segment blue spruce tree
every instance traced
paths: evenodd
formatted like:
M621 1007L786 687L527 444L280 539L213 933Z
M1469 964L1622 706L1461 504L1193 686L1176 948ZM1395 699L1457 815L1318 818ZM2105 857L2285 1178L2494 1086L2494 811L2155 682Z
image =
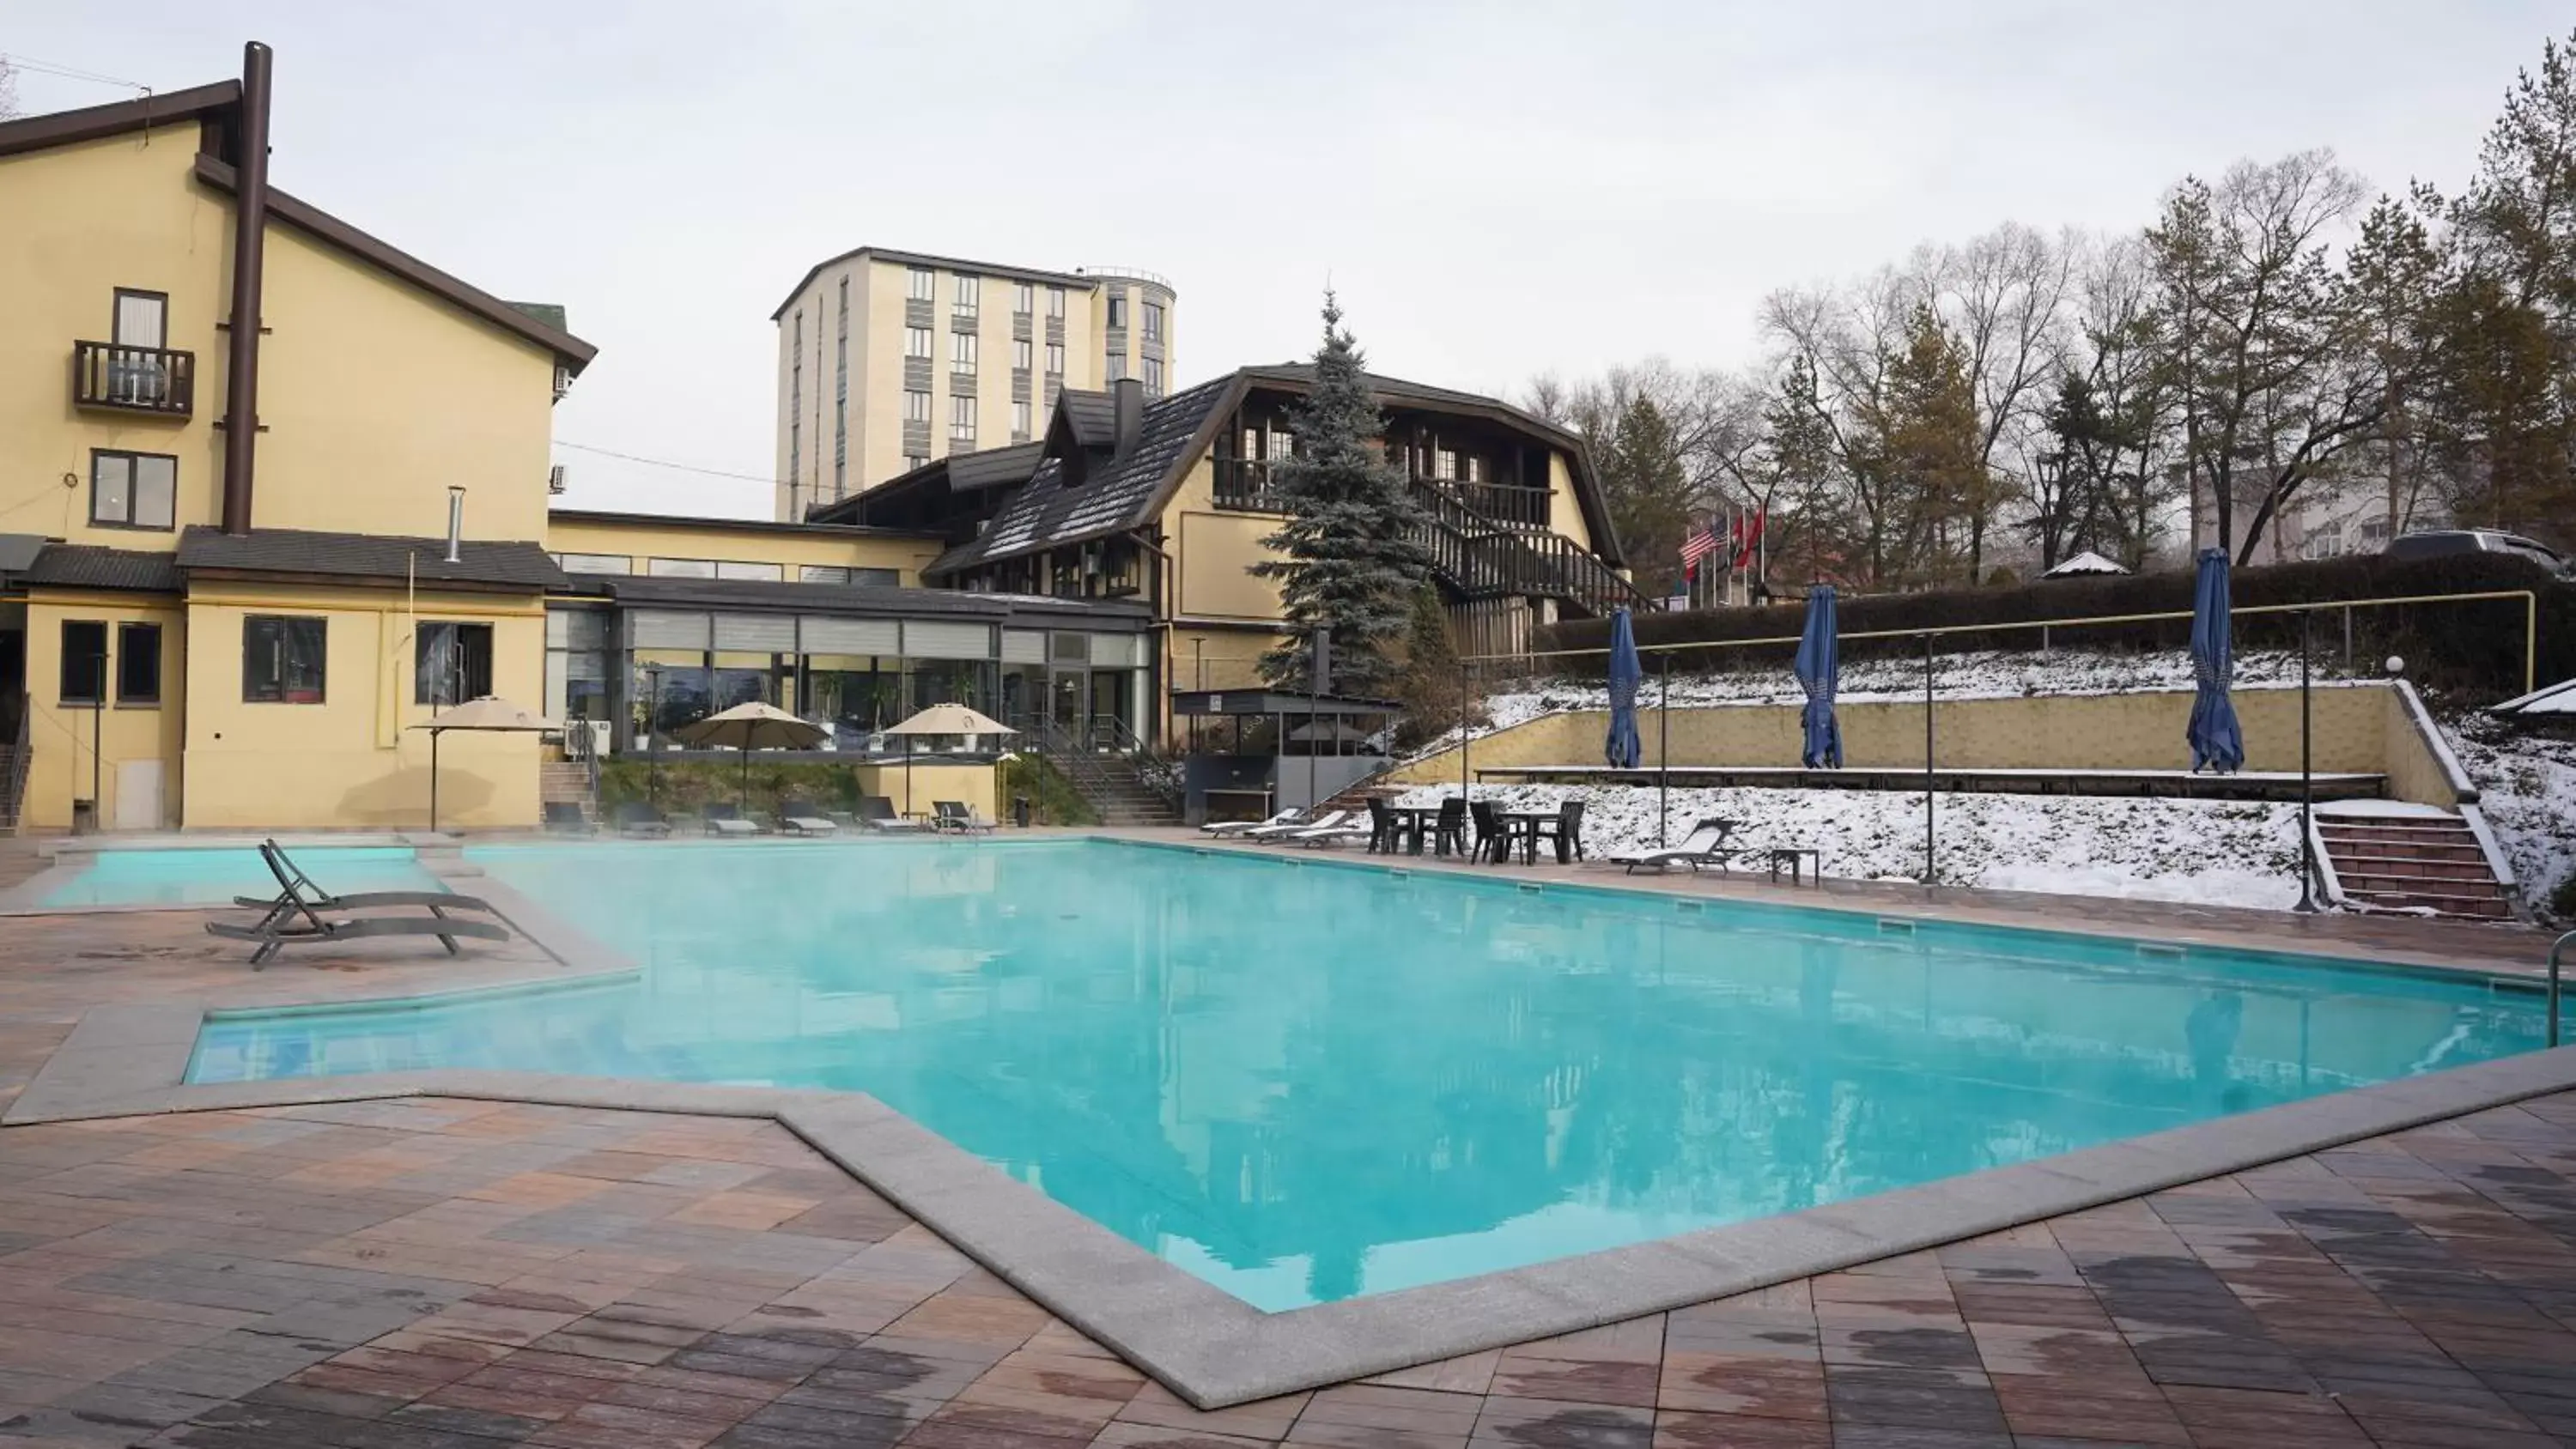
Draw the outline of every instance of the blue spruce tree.
M1430 581L1431 560L1406 480L1383 456L1384 420L1366 380L1363 357L1329 291L1322 312L1325 339L1313 358L1313 389L1291 415L1296 454L1279 465L1275 482L1286 516L1280 528L1262 541L1284 557L1254 565L1255 574L1279 579L1286 616L1297 637L1264 654L1260 668L1266 680L1283 689L1307 688L1310 653L1306 639L1320 620L1330 625L1330 689L1343 694L1384 695L1393 692L1401 672L1396 656L1409 631L1415 595Z

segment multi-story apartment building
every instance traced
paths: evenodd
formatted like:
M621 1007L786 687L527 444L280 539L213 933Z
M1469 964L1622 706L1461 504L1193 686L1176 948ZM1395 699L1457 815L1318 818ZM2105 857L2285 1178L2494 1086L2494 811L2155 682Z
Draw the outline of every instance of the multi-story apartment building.
M773 314L778 340L775 518L789 522L935 459L1031 441L1066 388L1097 390L1120 378L1137 378L1150 398L1164 395L1175 375L1175 293L1169 281L1146 272L1097 268L1058 272L862 246L813 266Z

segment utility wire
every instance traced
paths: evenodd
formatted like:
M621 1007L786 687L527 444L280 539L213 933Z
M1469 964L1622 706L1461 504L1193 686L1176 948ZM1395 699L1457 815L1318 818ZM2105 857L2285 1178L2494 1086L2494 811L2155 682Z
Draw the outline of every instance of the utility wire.
M25 56L0 53L0 62L20 71L94 83L118 86L149 94L153 88L140 83L99 73L43 61Z
M774 484L778 481L774 477L713 469L669 460L648 457L557 439L554 446L646 465L715 477Z

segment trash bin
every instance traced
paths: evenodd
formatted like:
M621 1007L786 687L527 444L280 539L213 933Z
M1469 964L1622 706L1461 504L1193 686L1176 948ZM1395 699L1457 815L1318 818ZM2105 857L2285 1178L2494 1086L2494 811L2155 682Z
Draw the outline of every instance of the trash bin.
M75 798L72 802L72 833L77 836L96 834L98 827L95 801L83 798Z
M1012 802L1012 814L1015 827L1024 829L1029 828L1032 822L1033 803L1030 797L1024 794L1014 796Z

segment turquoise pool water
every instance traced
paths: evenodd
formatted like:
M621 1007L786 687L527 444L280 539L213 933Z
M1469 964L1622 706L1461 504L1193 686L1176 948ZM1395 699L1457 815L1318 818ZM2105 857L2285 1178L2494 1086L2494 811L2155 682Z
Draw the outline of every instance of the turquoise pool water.
M46 893L42 903L49 906L120 904L222 904L239 895L274 897L280 888L254 848L173 848L102 851L82 872ZM370 891L440 889L439 881L418 866L411 847L298 847L290 848L291 858L328 892L344 895Z
M1929 925L1901 934L1866 916L1735 904L1681 908L1669 897L1516 883L1091 842L477 848L473 860L646 964L641 979L610 987L391 1010L216 1019L200 1037L190 1079L222 1081L440 1065L862 1089L1112 1230L1260 1308L1276 1310L1490 1271L1855 1196L2541 1045L2536 999L2451 979L2032 933Z

